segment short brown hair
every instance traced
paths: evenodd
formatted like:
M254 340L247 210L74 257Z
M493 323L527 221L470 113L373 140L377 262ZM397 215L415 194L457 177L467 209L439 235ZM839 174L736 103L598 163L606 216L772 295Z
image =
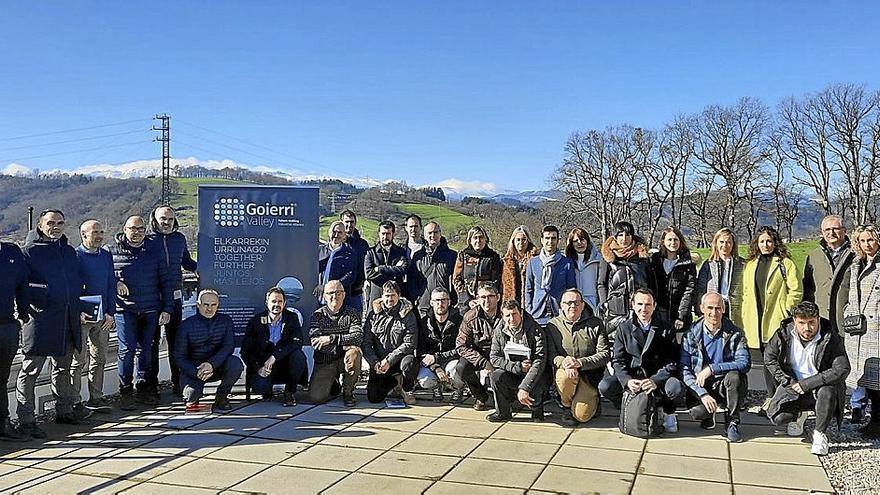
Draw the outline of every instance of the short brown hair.
M806 319L811 319L819 317L819 308L817 304L813 302L809 301L802 301L795 306L792 311L793 318Z
M279 287L275 286L270 288L269 288L266 293L266 299L268 300L271 295L274 294L280 294L285 301L287 298L287 296L283 289Z
M520 304L517 300L513 299L505 300L501 305L501 309L510 311L515 309L520 312L522 312L522 308Z

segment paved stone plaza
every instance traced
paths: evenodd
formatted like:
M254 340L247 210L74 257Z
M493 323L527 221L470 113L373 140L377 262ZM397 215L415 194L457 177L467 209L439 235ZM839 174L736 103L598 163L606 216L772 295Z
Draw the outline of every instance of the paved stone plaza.
M279 403L232 401L237 408L225 414L183 415L179 402L132 414L116 413L95 417L106 422L90 429L44 425L51 438L42 444L0 444L0 489L4 493L137 493L171 495L196 493L429 493L505 494L510 493L695 493L774 494L833 491L826 474L806 442L775 433L764 419L746 413L743 430L747 442L732 445L722 438L722 427L708 433L680 414L680 433L647 441L622 435L616 429L615 409L606 406L605 415L586 426L570 430L549 420L535 425L524 413L508 424L489 424L484 412L425 401L407 409L389 409L368 404L362 399L356 408L347 409L338 400L321 406L303 405L283 409Z

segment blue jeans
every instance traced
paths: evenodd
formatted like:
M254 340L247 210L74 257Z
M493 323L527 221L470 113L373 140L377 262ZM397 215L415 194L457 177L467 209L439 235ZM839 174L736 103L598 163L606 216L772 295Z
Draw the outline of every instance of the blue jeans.
M205 383L220 381L215 394L215 398L227 398L235 384L241 376L244 366L241 360L235 355L230 355L219 367L214 370L214 374L207 380L203 381L191 376L182 373L180 377L183 397L187 403L191 403L198 402L203 395Z
M153 338L158 326L159 312L135 313L127 311L116 312L115 318L117 327L118 347L118 360L117 364L120 382L120 393L131 393L133 385L135 356L137 355L137 386L140 391L146 384L146 379L152 366L153 344Z
M864 408L867 403L867 396L865 387L856 387L853 391L850 400L850 404L852 408Z

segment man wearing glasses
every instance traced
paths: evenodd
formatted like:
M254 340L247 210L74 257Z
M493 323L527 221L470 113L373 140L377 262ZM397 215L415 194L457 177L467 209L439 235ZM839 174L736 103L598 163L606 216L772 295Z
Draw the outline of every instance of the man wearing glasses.
M357 404L353 392L361 372L362 352L360 347L363 339L363 334L360 311L344 305L346 294L342 284L337 280L331 280L324 286L323 299L326 304L316 310L311 319L309 335L314 351L314 368L309 387L309 401L316 404L325 402L335 395L334 388L338 395L338 377L342 375L342 389L344 405L351 408Z
M484 381L494 369L490 361L490 354L493 335L496 329L501 329L504 324L498 313L498 290L492 282L485 282L478 287L476 295L477 305L465 313L456 342L457 347L460 358L456 367L456 373L467 385L471 393L475 397L474 410L484 411L489 409L488 403L489 393ZM453 395L453 403L461 402L461 396Z
M117 282L117 305L116 320L118 343L118 370L120 382L120 408L124 410L135 410L135 400L147 405L156 405L158 401L148 388L147 380L152 363L153 337L159 326L169 323L173 306L174 280L159 250L145 244L146 224L141 216L131 216L126 220L123 233L117 235L114 244L108 247L112 255ZM134 393L134 366L137 353L137 398Z
M60 210L49 209L40 214L38 228L28 233L23 250L24 260L28 271L27 290L30 307L27 314L18 316L24 322L21 332L21 350L24 355L16 385L17 413L20 424L20 436L28 435L32 438L46 438L46 434L35 424L35 384L46 360L50 360L53 368L52 379L52 390L56 403L56 424L80 424L90 413L83 408L73 409L78 394L72 383L71 363L74 352L82 349L80 298L82 285L76 253L64 234L65 216Z
M456 394L460 395L465 384L457 377L455 370L459 357L456 345L456 339L462 322L462 318L457 309L451 306L450 295L446 288L438 287L431 292L431 310L420 320L420 331L417 347L421 365L417 378L417 383L421 388L433 390L434 401L443 402L443 388L447 385L452 384Z

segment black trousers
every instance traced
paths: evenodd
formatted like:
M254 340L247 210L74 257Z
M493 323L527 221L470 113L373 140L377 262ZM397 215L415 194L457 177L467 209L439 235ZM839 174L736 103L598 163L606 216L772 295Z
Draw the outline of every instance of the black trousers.
M834 412L838 406L836 385L824 385L810 392L803 394L796 400L782 404L778 413L771 418L771 422L777 426L782 426L796 420L796 419L802 411L815 410L816 416L815 430L824 433L829 425L834 416Z
M511 406L517 399L517 394L524 375L519 375L500 369L496 369L490 375L490 379L495 397L495 408L497 413L502 416L507 416L511 415ZM544 374L542 373L530 391L530 395L533 400L534 405L530 408L533 416L543 417L543 393L547 386L547 382Z
M456 374L468 387L472 395L478 400L483 402L487 402L489 397L487 388L480 379L479 374L479 370L469 361L465 358L461 356L456 367Z
M0 428L2 428L2 421L9 417L9 409L7 389L10 374L11 366L19 346L19 333L20 327L18 321L0 325L0 382L3 386L2 394L0 392Z
M182 299L174 299L174 305L169 323L164 325L172 384L175 390L180 389L180 371L174 359L173 348L175 339L182 320ZM160 335L161 333L157 327L153 337L153 347L152 364L149 375L146 379L146 384L149 390L156 392L158 388L159 362L159 351Z
M419 364L414 355L406 355L399 362L391 367L388 372L381 374L376 373L371 367L367 385L367 397L369 402L374 403L378 403L384 401L390 391L394 389L397 385L397 375L402 375L402 387L404 391L412 391L414 386L419 367Z
M740 423L741 410L748 393L748 379L747 374L736 371L729 371L721 378L713 376L708 379L704 386L710 395L720 404L725 405L727 412L726 419L728 424L732 422ZM702 420L710 417L711 413L703 406L700 398L692 389L688 389L687 405L689 406L692 417L697 420Z
M298 384L304 373L307 368L307 360L304 352L300 349L296 349L287 356L274 364L270 375L264 378L258 374L259 368L254 369L248 368L247 373L248 380L254 393L262 395L272 396L273 384L285 384L285 391L291 392L295 392Z
M657 383L658 387L653 393L657 399L658 405L662 407L664 411L669 414L675 412L675 402L684 392L682 383L678 378L670 377L663 383ZM622 401L624 388L616 376L611 375L603 378L599 385L599 390L600 394L610 401L619 409Z

